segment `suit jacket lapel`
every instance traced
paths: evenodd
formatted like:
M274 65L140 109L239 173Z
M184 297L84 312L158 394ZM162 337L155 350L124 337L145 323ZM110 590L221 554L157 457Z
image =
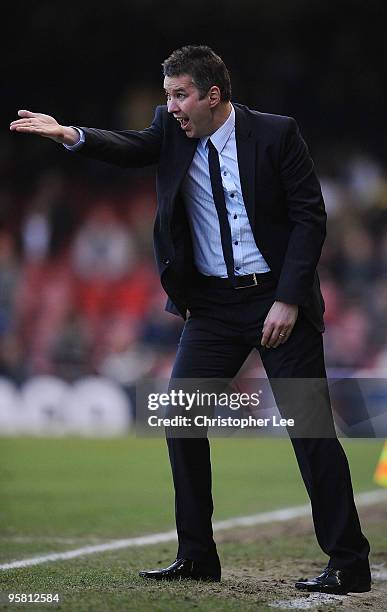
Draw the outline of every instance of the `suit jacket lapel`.
M175 148L175 153L171 162L171 170L173 174L172 191L172 199L175 197L189 168L195 153L198 141L198 139L189 138L182 133L178 135L179 139L178 144ZM181 130L180 126L178 129Z
M248 216L252 230L254 231L255 213L255 184L256 162L256 144L252 132L252 128L248 117L243 109L234 105L236 116L236 123L235 127L238 162L242 193Z

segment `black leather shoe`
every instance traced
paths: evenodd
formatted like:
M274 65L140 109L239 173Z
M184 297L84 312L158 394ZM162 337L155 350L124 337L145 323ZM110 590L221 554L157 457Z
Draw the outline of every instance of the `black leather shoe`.
M318 576L309 580L302 579L294 584L297 589L313 592L319 592L333 594L346 594L350 592L358 593L371 591L371 576L368 568L361 571L346 569L342 570L328 567Z
M176 559L171 565L163 569L139 572L139 576L158 580L173 580L190 579L206 581L220 582L221 574L220 568L209 566L202 562L184 559Z

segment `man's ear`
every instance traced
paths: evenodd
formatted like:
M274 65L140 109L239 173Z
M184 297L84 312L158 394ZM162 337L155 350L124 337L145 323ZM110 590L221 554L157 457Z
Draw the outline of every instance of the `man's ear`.
M208 94L209 99L211 108L215 108L219 103L221 100L221 95L220 90L218 86L212 86L209 91Z

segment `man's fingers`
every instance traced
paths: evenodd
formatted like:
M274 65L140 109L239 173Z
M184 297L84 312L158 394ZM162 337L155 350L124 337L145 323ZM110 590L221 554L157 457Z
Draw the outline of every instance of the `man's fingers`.
M292 329L277 328L273 326L265 330L262 338L261 344L267 348L276 348L287 341L291 333Z
M31 116L28 116L22 117L14 120L10 123L23 123L40 122L44 122L44 118L41 115L35 114Z
M11 131L19 131L23 130L23 131L36 128L39 127L32 123L23 121L24 122L15 122L11 123L10 127Z
M288 340L297 318L298 312L298 306L275 301L268 313L263 325L263 332L261 341L261 345L267 348L276 348Z
M287 334L283 334L283 332L281 332L277 334L274 340L274 341L271 342L273 348L276 348L282 344L287 340Z
M10 130L13 131L20 133L32 134L44 137L50 138L50 134L44 129L35 125L31 125L23 124L22 125L18 125L12 126L11 124Z
M64 136L63 137L64 128L58 124L56 120L52 117L41 113L35 113L25 110L19 110L18 114L20 118L11 122L10 125L10 130L27 134L32 134L50 139L59 143L63 142Z
M277 348L281 343L281 339L278 334L272 334L270 340L270 344L271 348Z
M269 339L267 346L269 348L277 348L281 342L282 339L279 336L278 330L274 329Z
M274 327L272 324L267 324L265 323L263 327L263 333L261 343L262 346L267 346L267 348L270 348L271 342L270 342L272 334Z
M31 111L22 109L18 111L18 116L23 117L36 117L38 114Z
M282 344L284 344L289 338L292 332L293 326L292 327L278 330L278 334L276 338L275 343L272 342L273 348L276 348Z
M10 127L11 129L15 129L17 127L24 125L30 125L30 120L22 119L18 120L16 120L11 122Z
M32 118L24 118L11 122L10 127L10 131L24 131L27 129L43 129L47 127L40 121L36 119Z
M21 126L15 126L14 128L10 128L14 131L21 132L40 132L42 131L38 128L34 126L28 125L19 125Z

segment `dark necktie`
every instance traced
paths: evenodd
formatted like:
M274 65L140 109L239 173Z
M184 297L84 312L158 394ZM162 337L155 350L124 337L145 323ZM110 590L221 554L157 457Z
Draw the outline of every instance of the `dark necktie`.
M234 262L232 246L232 240L230 227L227 216L227 212L225 199L221 176L218 152L210 139L207 141L208 151L208 157L210 177L214 201L218 216L220 227L222 249L229 279L230 279L233 285L235 280L234 267Z

